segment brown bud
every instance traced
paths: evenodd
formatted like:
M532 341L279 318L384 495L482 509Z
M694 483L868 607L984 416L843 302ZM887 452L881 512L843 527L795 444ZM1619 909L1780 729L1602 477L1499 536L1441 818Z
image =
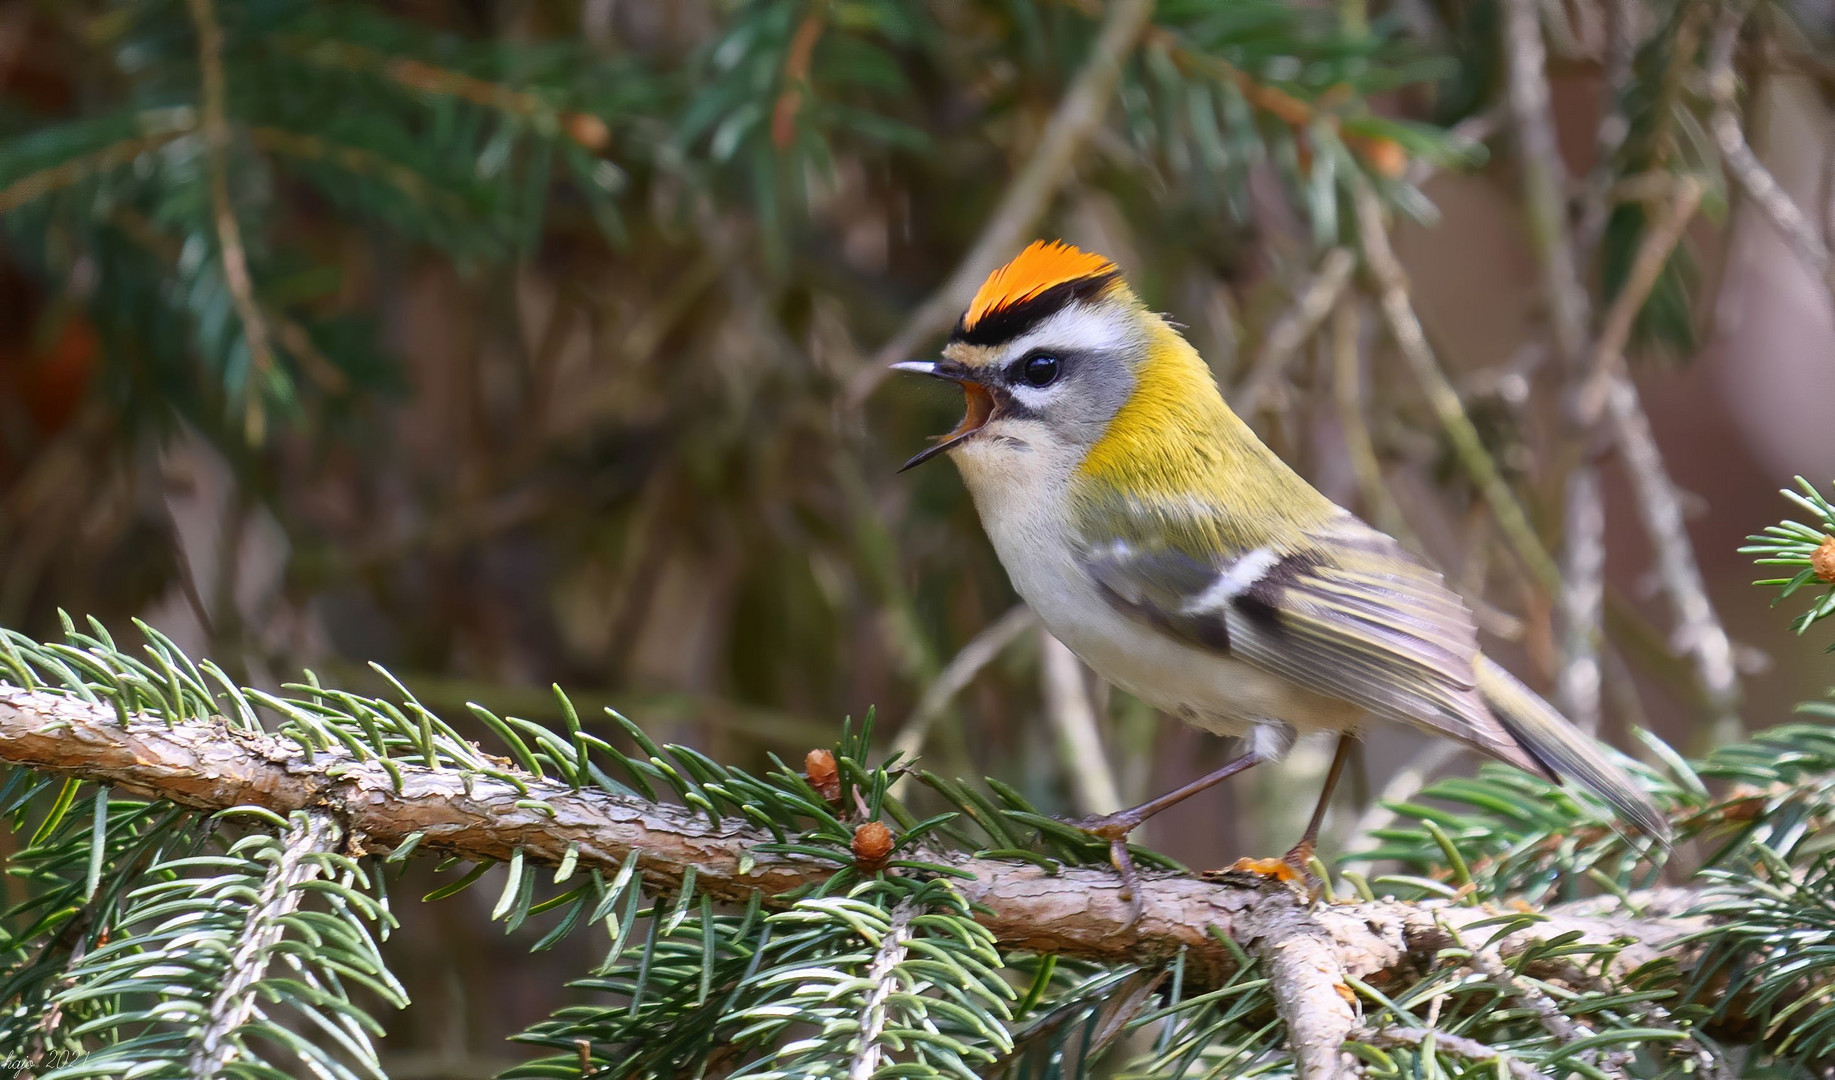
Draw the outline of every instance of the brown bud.
M1810 558L1811 565L1817 578L1824 583L1835 583L1835 536L1825 536Z
M610 144L611 134L609 126L600 117L586 113L575 112L564 115L562 123L567 136L588 151L597 152L604 150Z
M806 777L811 786L830 804L839 803L841 796L841 785L835 758L831 750L817 749L809 751L805 760Z
M1399 179L1406 173L1409 163L1408 154L1401 144L1385 136L1365 136L1347 135L1345 141L1373 172L1387 179L1394 180Z
M883 867L894 846L894 839L890 830L882 822L872 821L857 826L851 845L859 869L865 872L875 872Z

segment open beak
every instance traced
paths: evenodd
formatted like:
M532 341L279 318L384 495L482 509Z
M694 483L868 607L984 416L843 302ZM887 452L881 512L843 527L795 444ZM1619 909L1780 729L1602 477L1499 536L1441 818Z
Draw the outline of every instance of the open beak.
M994 400L987 388L967 375L963 369L947 362L905 361L892 364L891 369L922 374L958 383L965 394L965 416L951 432L935 437L934 444L909 459L900 469L901 473L923 463L961 443L981 429L994 414Z

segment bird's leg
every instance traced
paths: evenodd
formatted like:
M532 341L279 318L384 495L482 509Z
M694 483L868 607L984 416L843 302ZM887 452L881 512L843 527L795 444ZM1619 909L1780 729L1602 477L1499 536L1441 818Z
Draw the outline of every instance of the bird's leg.
M1353 735L1341 734L1319 798L1300 840L1281 858L1242 858L1218 876L1247 873L1284 882L1306 885L1311 881L1309 865L1315 850L1316 840L1335 789L1351 751Z
M1109 842L1112 862L1123 879L1124 894L1131 899L1136 893L1137 875L1126 848L1126 837L1151 817L1247 769L1259 760L1256 754L1252 751L1233 759L1215 771L1172 791L1134 807L1111 814L1088 818L1070 823L1082 830Z
M1340 735L1321 793L1306 828L1297 844L1284 856L1283 861L1301 874L1305 874L1314 852L1317 838L1330 805L1335 788L1340 779L1352 748L1353 736L1348 732Z

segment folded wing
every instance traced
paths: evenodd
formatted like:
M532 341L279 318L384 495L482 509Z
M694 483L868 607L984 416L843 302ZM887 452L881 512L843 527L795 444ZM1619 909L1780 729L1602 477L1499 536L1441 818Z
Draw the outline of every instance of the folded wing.
M1156 531L1125 523L1110 535L1084 535L1083 562L1114 606L1199 646L1223 652L1317 693L1360 705L1374 715L1435 730L1519 767L1547 775L1546 766L1526 752L1490 711L1479 693L1477 632L1468 608L1441 578L1393 540L1344 511L1282 545L1219 551L1198 543L1144 545L1138 538Z

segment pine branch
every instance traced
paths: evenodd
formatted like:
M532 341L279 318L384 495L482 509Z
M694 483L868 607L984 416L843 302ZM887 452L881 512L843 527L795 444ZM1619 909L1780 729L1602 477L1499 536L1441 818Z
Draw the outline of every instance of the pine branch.
M258 987L266 976L271 952L287 932L287 917L297 910L307 891L301 887L319 875L325 867L310 856L333 850L340 832L328 815L314 812L293 819L278 857L270 866L250 909L247 927L227 965L226 977L204 1014L210 1018L194 1044L186 1066L195 1077L215 1076L237 1058L241 1049L234 1037L256 1012Z
M243 726L129 715L126 725L110 706L42 691L0 687L0 759L51 773L112 784L118 790L208 811L255 805L279 814L322 808L340 821L354 849L389 852L420 836L413 853L508 861L520 850L528 865L574 865L615 873L632 853L648 890L673 895L691 873L695 890L716 900L743 903L759 892L768 907L785 908L790 894L820 885L835 874L833 862L772 850L772 834L727 816L717 823L689 809L518 774L509 779L453 768L359 759L338 747L308 750ZM1183 951L1191 985L1215 985L1238 967L1238 942L1273 957L1304 937L1310 948L1325 948L1347 975L1367 980L1380 972L1427 968L1460 928L1496 918L1493 911L1441 901L1381 901L1308 907L1287 891L1151 874L1144 883L1138 920L1107 868L1044 868L1034 863L926 851L901 854L943 866L1003 948L1110 962L1162 962ZM1670 913L1646 917L1621 912L1570 914L1557 907L1493 943L1502 956L1516 955L1539 939L1570 933L1595 946L1631 938L1613 965L1621 973L1660 956L1666 944L1703 927L1702 920ZM1296 1010L1317 993L1322 986L1296 989Z
M873 986L861 1008L859 1020L859 1047L848 1069L848 1080L872 1080L879 1067L883 1050L881 1040L886 1024L887 1000L900 986L894 974L907 955L911 934L910 923L918 911L907 903L896 908L867 975Z

